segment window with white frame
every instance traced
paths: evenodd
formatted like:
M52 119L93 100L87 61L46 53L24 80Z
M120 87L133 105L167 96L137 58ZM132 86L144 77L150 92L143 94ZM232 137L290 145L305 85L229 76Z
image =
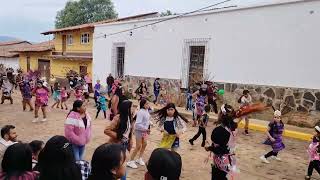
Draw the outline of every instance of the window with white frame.
M82 34L81 35L81 44L88 44L90 41L90 37L89 33L84 33Z
M69 45L72 45L73 43L73 36L70 34L68 34L66 39L67 43L65 44Z

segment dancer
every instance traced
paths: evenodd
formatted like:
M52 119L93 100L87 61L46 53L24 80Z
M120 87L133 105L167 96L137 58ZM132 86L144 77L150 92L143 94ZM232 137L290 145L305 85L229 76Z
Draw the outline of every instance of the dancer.
M105 128L104 133L108 136L110 137L108 143L110 143L121 144L124 148L130 152L132 147L132 128L133 130L132 120L133 120L131 111L132 103L132 102L128 100L125 100L119 104L119 114L116 115L108 126ZM126 175L120 179L125 180L126 179Z
M213 84L212 82L207 82L208 86L207 93L208 91L208 103L211 107L213 111L214 112L216 113L214 114L218 114L218 110L216 101L217 99L217 89Z
M163 108L155 112L154 113L159 120L158 121L161 132L163 132L163 137L160 144L160 148L165 148L173 150L171 151L176 151L179 147L180 142L179 137L186 129L185 121L187 124L188 120L184 117L177 111L176 107L173 103L169 103Z
M40 121L45 122L46 120L46 108L48 104L49 89L47 87L43 86L43 81L38 80L37 83L37 87L34 89L32 95L33 93L36 97L35 104L35 118L32 122L34 123L38 121L38 114L40 107L43 113L43 119Z
M106 118L107 105L108 99L104 96L107 94L103 91L101 91L98 99L97 104L98 104L97 107L96 119L97 119L100 112L102 110L104 114L104 117L106 120L107 116Z
M84 101L83 100L83 94L82 87L80 87L78 86L75 91L75 95L74 93L76 100Z
M240 109L250 105L252 101L252 99L249 93L249 90L245 90L244 89L243 94L238 100L238 103L240 103ZM245 116L240 117L238 123L240 123L244 118L245 122L245 128L244 126L245 130L245 135L249 135L248 129L249 127L249 117L247 115L243 115Z
M153 102L155 103L153 104L157 104L158 100L158 97L160 92L161 86L159 82L160 78L156 78L153 85L154 89L154 94L155 98Z
M4 104L5 99L6 100L10 100L10 103L13 104L13 100L11 95L12 93L12 91L14 87L13 85L9 80L7 76L4 76L3 78L2 87L1 85L2 93L1 104Z
M57 105L56 108L59 108L60 103L61 99L61 92L60 85L57 81L56 83L55 81L53 89L53 95L52 93L53 99L55 102L51 107L52 108L56 107L54 106Z
M22 99L23 111L27 110L26 109L26 108L27 103L30 108L30 111L33 111L34 109L31 103L32 96L31 91L32 93L31 88L31 86L28 80L26 78L22 83L18 84L20 85L20 90L22 95L23 101Z
M192 100L193 99L192 96L191 88L189 87L186 92L186 110L188 111L192 111L193 109L192 108L192 103L193 105Z
M138 95L139 96L138 100L141 100L148 97L148 90L146 84L143 82L141 82L139 87L137 88L135 92L137 96Z
M132 153L130 159L130 160L127 164L127 166L135 169L138 168L136 164L137 163L142 166L145 166L145 163L142 158L144 152L146 148L147 144L148 137L150 133L150 118L149 107L150 109L149 103L146 99L142 99L140 102L140 110L137 112L136 117L135 128L136 144L135 148ZM133 160L139 151L139 158L135 161Z
M316 126L315 129L316 134L313 137L312 141L309 146L308 148L309 160L310 160L308 168L307 175L305 176L305 180L310 180L313 172L313 169L317 169L316 170L320 175L320 154L319 156L320 151L319 147L320 137L320 127L318 126Z
M107 78L107 87L109 97L112 90L112 86L114 82L114 79L111 73L110 73L108 77Z
M84 98L88 103L89 101L89 88L88 84L84 83L83 86L83 92Z
M98 103L97 105L97 100L100 95L99 93L101 88L100 81L101 80L97 80L95 85L94 88L94 99L97 107Z
M122 102L128 99L127 98L127 97L123 95L123 90L120 84L119 83L116 87L115 91L109 104L110 110L110 120L112 120L114 116L118 114L119 112L119 107Z
M68 91L67 93L66 87L65 87L61 89L61 109L64 109L63 104L65 106L65 110L69 110L68 109L67 103L66 103L69 97L70 97L70 93Z
M285 147L282 140L282 135L284 131L284 124L281 119L281 112L278 110L277 109L274 113L274 117L272 121L269 123L268 128L267 134L268 138L264 143L264 144L269 145L271 145L272 149L273 150L269 152L263 156L260 157L261 161L265 163L270 163L267 159L267 158L272 157L280 162L281 160L278 156L279 151L283 150Z
M207 103L207 86L206 84L202 84L199 90L194 93L193 96L196 97L195 110L196 118L192 119L194 120L193 126L194 128L197 124L197 120L198 122L204 111L204 108Z
M72 144L75 160L78 161L83 160L83 157L85 149L85 145L90 141L91 135L91 119L89 115L86 111L86 108L82 100L76 100L73 104L73 108L67 116L67 118L65 122L65 136Z
M206 139L206 129L209 118L208 114L210 111L210 107L211 106L207 105L205 107L205 113L201 116L199 124L199 129L196 135L191 139L189 141L191 145L195 145L193 143L202 133L203 139L201 146L202 147L206 146L205 145Z
M206 151L209 151L215 155L213 155L212 174L212 180L227 180L227 175L233 176L233 174L236 170L236 161L234 151L235 146L234 139L235 139L234 135L238 124L234 120L234 115L235 111L234 111L233 107L227 104L223 104L221 107L221 111L218 116L217 127L213 129L211 136L212 144L211 146L205 148Z

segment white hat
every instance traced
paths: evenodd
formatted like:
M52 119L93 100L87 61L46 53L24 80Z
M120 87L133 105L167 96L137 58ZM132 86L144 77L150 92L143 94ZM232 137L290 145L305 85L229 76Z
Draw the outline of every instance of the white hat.
M319 126L315 126L315 130L318 132L320 132L320 127Z
M282 114L281 111L277 110L274 112L274 116L279 117L281 117Z

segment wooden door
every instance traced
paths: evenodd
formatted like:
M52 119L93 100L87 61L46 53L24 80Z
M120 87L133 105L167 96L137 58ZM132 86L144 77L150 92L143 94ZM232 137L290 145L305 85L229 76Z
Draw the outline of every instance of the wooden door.
M190 55L189 74L189 86L193 86L196 83L203 81L204 65L205 50L205 46L190 46Z
M81 76L85 76L87 73L87 66L80 66L80 71L79 71Z
M38 69L41 75L41 79L43 77L45 77L48 83L50 76L50 61L48 60L39 59L38 62Z

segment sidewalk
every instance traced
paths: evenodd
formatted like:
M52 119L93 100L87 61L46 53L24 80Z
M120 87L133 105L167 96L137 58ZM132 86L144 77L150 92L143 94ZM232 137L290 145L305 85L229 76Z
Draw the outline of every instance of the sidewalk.
M313 135L314 130L311 128L304 128L291 125L285 124L285 129L284 136L286 137L293 138L306 141L310 141ZM256 119L250 119L249 129L252 130L257 131L266 132L269 121L260 120ZM177 107L178 112L188 118L192 119L192 112L190 111L186 111L185 108L179 107ZM209 121L216 121L217 119L217 115L213 113L209 113L209 117L210 117ZM162 107L151 104L153 105L151 106L156 110L160 109ZM138 101L136 100L131 100L135 106L138 106ZM240 128L244 128L244 122L243 120L240 124Z

